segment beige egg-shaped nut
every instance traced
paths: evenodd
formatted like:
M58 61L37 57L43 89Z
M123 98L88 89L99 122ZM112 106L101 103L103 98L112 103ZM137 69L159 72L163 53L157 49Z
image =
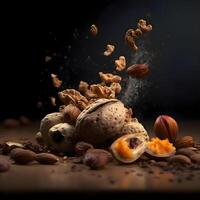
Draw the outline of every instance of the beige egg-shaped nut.
M40 126L40 131L42 135L43 140L46 145L50 145L50 141L48 133L49 133L49 129L55 125L60 123L64 123L64 118L62 114L58 112L54 112L56 113L52 113L45 116L42 120Z
M121 131L124 125L126 117L126 110L127 110L122 102L116 99L99 99L91 104L84 110L82 112L77 119L76 126L76 130L78 138L83 141L96 145L96 144L101 145L105 144L105 142L109 140L113 140L121 136Z
M67 123L61 123L54 126L49 130L49 135L48 133L50 140L50 148L59 152L64 152L69 153L73 152L75 144L76 144L77 140L76 141L75 127Z

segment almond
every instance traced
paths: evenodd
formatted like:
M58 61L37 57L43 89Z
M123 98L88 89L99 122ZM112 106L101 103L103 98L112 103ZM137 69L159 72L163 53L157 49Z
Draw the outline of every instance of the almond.
M192 155L196 154L193 150L186 148L180 148L182 149L178 149L176 152L176 154L180 155L184 155L188 157L192 156Z
M169 161L169 164L181 164L179 165L191 164L191 162L190 158L186 157L188 156L182 155L176 155L171 157L170 157L168 161Z
M175 144L174 144L177 149L188 147L193 147L194 145L194 140L192 136L183 136L185 137L178 138L175 140Z
M58 157L52 154L48 153L40 153L36 155L36 161L37 161L41 164L49 164L50 165L55 163L59 160Z
M27 164L35 160L36 155L37 154L33 152L33 151L21 149L22 148L15 148L17 149L13 149L10 154L11 159L13 159L16 163L21 164Z

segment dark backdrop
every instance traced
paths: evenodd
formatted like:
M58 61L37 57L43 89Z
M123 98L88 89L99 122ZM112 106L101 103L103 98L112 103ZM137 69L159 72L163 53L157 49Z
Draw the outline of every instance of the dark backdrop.
M149 118L164 113L187 118L199 117L200 87L200 55L199 51L200 43L200 2L193 0L183 0L163 1L159 0L139 1L131 0L123 1L105 0L92 2L88 0L82 1L70 1L63 3L56 1L47 4L31 3L20 5L5 6L6 13L2 25L2 42L7 43L2 48L4 53L1 65L1 94L0 115L1 119L9 117L16 117L23 114L33 118L40 118L43 114L56 110L49 104L49 96L55 96L57 92L51 85L50 74L55 72L63 81L63 87L77 87L79 80L86 80L92 82L97 81L97 71L114 71L113 61L117 56L122 54L126 55L129 64L137 62L149 62L151 69L151 74L143 82L133 81L124 84L124 93L131 86L131 91L126 99L122 93L122 98L128 106L133 106L138 115ZM135 56L124 43L123 34L129 27L135 27L139 18L144 18L153 24L153 31L145 37L143 41L139 41L142 50ZM114 56L110 58L105 58L102 53L107 42L115 43L117 49ZM100 33L97 38L91 38L88 33L89 26L94 23L99 27ZM46 64L44 56L49 56L53 59ZM38 109L36 105L38 101L43 102L43 107Z

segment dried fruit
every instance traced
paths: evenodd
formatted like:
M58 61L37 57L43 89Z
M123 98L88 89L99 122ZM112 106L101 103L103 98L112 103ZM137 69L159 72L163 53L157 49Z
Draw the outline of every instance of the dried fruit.
M116 70L121 71L125 69L126 67L126 60L124 56L120 56L118 60L115 60Z
M96 36L98 34L98 30L97 26L93 24L92 26L91 24L90 31L91 35Z
M88 149L93 149L94 148L93 145L90 144L82 141L80 142L78 142L75 146L75 152L77 156L82 156L86 153Z
M79 139L79 140L84 141L90 143L94 145L97 144L101 145L105 144L105 142L109 140L113 140L118 137L122 135L121 131L124 125L126 117L126 113L127 109L125 108L123 103L121 101L114 99L99 99L91 104L83 111L81 113L77 119L76 126L76 132Z
M110 44L109 43L106 47L106 51L104 51L104 56L109 56L114 52L115 48L115 46Z
M81 112L79 108L76 106L72 104L70 104L66 106L62 112L64 117L65 121L70 124L75 124L76 122L77 117L78 117Z
M169 164L181 164L182 165L191 164L191 162L190 158L186 157L188 156L180 155L175 155L171 157L168 159Z
M111 146L111 150L113 155L115 159L123 163L132 163L138 159L145 151L146 147L146 142L143 137L133 134L129 134L119 138L115 141L113 143Z
M162 139L156 138L152 138L147 144L146 153L151 156L157 158L166 158L171 156L175 154L176 150L174 146L170 143L168 139L160 140Z
M135 64L133 65L129 67L128 66L127 72L129 76L140 79L145 77L149 72L149 68L148 64Z
M0 173L3 172L5 172L9 170L10 168L10 163L8 161L1 159L0 160Z
M171 117L166 115L160 115L156 120L154 124L154 132L158 138L163 139L169 139L170 142L174 143L176 139L178 131L178 125L176 121Z
M99 72L99 74L101 81L105 82L106 84L110 84L114 82L118 83L119 82L121 81L121 77L117 75L114 75L110 73L107 73Z
M89 149L86 153L83 160L83 163L88 166L92 169L98 169L102 168L112 159L112 155L107 151L100 149Z
M200 154L195 154L190 157L193 162L199 164L200 164Z
M186 148L180 148L182 149L178 149L176 153L178 155L184 155L189 157L195 154L196 154L193 150Z
M58 157L52 154L48 153L39 153L38 155L37 153L35 160L36 158L36 162L37 161L41 164L47 164L49 165L54 164L59 161Z
M33 151L21 149L22 148L15 148L17 149L13 149L10 153L10 155L11 159L12 159L18 164L27 164L35 160L36 156L36 155Z
M194 140L192 136L184 136L176 139L174 145L175 143L175 147L178 149L181 148L190 147L194 147Z
M62 81L58 79L57 75L53 74L51 74L51 76L52 82L54 87L59 88L61 87L62 83Z
M71 125L67 123L61 123L52 127L49 131L50 144L50 148L56 151L60 152L64 152L69 153L73 152L75 144L76 144L76 139L75 130L74 126Z

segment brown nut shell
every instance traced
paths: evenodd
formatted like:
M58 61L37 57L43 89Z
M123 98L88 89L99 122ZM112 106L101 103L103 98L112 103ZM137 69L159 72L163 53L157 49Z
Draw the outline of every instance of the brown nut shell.
M188 147L194 147L195 142L194 141L193 137L191 136L182 136L184 137L180 137L176 139L174 144L177 149Z

